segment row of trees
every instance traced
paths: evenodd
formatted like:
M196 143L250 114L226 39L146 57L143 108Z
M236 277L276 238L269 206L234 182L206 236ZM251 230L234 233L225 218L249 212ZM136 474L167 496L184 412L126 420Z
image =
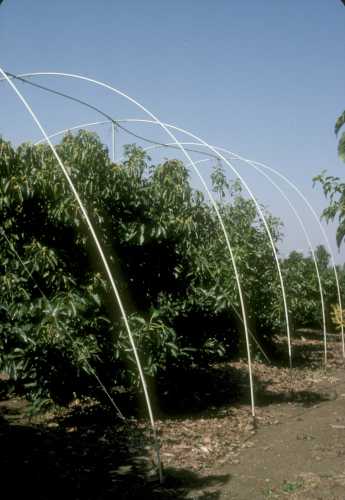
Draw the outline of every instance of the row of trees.
M106 253L124 303L146 375L150 378L170 380L176 373L236 355L242 347L243 330L240 307L233 267L214 211L202 193L191 187L188 170L176 159L155 165L139 147L126 146L123 163L113 164L96 135L80 131L77 136L66 135L57 148L89 213ZM95 393L94 370L112 389L138 386L138 376L133 356L119 311L113 300L99 257L78 207L49 147L24 144L16 149L2 139L0 146L0 370L6 372L37 406L52 400L64 405L77 394ZM273 339L284 327L280 286L271 248L263 225L252 202L244 197L238 182L228 182L217 164L212 173L212 185L232 246L242 281L251 330L258 343L269 350ZM288 295L290 314L295 327L317 325L321 322L320 300L313 260L294 251L282 264ZM337 301L327 253L321 246L317 254L328 305ZM265 211L275 244L281 239L281 222Z

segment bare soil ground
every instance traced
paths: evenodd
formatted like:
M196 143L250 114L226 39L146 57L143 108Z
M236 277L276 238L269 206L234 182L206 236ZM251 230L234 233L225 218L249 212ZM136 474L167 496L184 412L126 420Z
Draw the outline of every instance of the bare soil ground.
M345 375L339 339L335 336L329 343L328 365L326 371L322 366L323 349L321 336L315 332L303 332L299 338L294 340L294 360L296 368L291 372L284 366L276 367L256 362L254 367L257 409L255 429L252 421L248 396L249 392L246 364L242 361L217 365L207 374L202 374L201 390L192 397L200 403L193 411L183 412L183 401L176 401L179 412L161 414L158 423L165 477L164 485L158 484L150 431L146 421L133 417L123 424L108 411L91 400L73 403L69 409L32 418L26 414L27 403L21 399L13 398L0 400L0 465L3 492L8 487L13 499L27 496L37 499L135 499L261 499L272 498L345 500Z

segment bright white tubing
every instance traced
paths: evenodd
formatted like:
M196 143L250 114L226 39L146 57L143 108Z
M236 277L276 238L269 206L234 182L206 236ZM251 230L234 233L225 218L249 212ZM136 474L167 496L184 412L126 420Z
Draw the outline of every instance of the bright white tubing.
M297 217L308 242L313 258L319 285L322 312L323 324L324 346L324 354L325 366L327 362L327 339L324 300L321 281L318 267L314 252L304 225L295 208L287 196L275 182L261 170L258 163L244 158L226 149L215 146L215 150L219 150L231 155L233 159L239 159L249 164L263 175L277 188L284 198L285 198ZM332 262L337 286L338 299L341 306L341 301L339 283L333 255L328 239L318 218L314 211L313 215L316 219L319 226L325 239L332 258ZM102 121L82 124L54 133L49 137L54 137L76 129L95 125L99 125L114 122L107 120L109 121ZM152 123L157 123L151 120L141 119L117 119L113 121L120 123L133 123L137 122ZM298 188L286 178L281 175L281 177L293 187L304 200L313 213L313 209L308 202L303 196L302 193L298 192ZM166 127L178 130L188 135L190 134L185 130L176 127L170 124L165 123ZM183 146L198 146L203 145L199 142L183 142ZM156 145L145 148L145 151L164 147L164 145ZM269 169L279 175L279 172L261 163L261 167ZM342 329L342 334L343 356L345 357L343 326ZM165 144L166 147L176 147L174 143Z
M127 331L138 368L144 392L148 410L156 444L160 481L163 482L163 477L161 465L158 441L153 414L145 380L141 365L133 337L121 299L107 261L103 251L88 215L88 214L70 177L61 159L35 114L26 100L7 76L0 66L0 72L22 102L29 113L47 141L65 177L82 212L95 243L109 279Z
M105 120L107 121L90 122L81 124L71 127L64 129L49 135L50 140L51 139L64 134L71 131L85 128L98 125L110 124L114 126L114 121ZM127 122L129 119L120 119L118 120L113 120L117 123ZM38 145L47 141L43 139L36 142L35 141L35 145ZM152 146L144 150L153 149L159 147L164 147L160 145L161 146ZM194 161L194 167L201 162L199 161ZM157 123L151 120L146 120L151 123ZM191 163L187 166L193 166L193 163ZM244 326L245 324L242 318L241 319ZM176 148L176 142L171 144L174 144ZM253 417L256 415L252 412ZM267 356L264 352L264 356ZM130 121L133 122L132 118ZM185 145L185 143L182 144ZM248 331L249 333L249 328Z
M66 128L58 131L49 135L50 140L51 139L75 130L87 128L93 126L95 126L107 124L111 124L112 128L114 127L114 123L124 123L128 121L128 119L115 119L113 120L109 120L83 123L75 126ZM165 146L168 147L172 147L176 148L176 143L170 143L165 145L155 145L144 149L144 151L161 148ZM266 354L262 349L260 345L255 338L253 334L249 331L250 334L257 343L258 347L268 362L270 361ZM193 145L200 145L199 143L191 142L193 143L184 142L180 144L184 146ZM35 142L35 145L39 145L47 141L44 139ZM204 160L195 161L195 165L205 161L210 161L210 159L208 158ZM243 320L235 308L234 310L243 325ZM150 120L150 123L156 123L154 122ZM187 167L191 166L189 163ZM119 160L121 163L122 159ZM133 120L130 121L133 122ZM113 156L114 159L114 153Z
M19 75L22 77L27 76L59 76L73 78L83 80L108 89L113 92L125 98L137 106L154 120L154 122L160 125L173 140L189 161L194 169L210 199L212 206L213 206L222 229L226 242L234 270L241 306L241 311L243 316L247 350L250 385L252 417L255 418L254 392L253 387L250 346L247 320L243 297L237 268L230 242L225 226L213 196L206 183L190 156L183 147L170 130L154 115L143 106L133 99L124 93L105 83L84 76L67 73L55 72L38 72L23 75ZM208 144L197 136L192 136L197 140L204 144L208 148L213 149Z
M286 194L274 180L265 172L260 169L254 162L250 162L250 165L262 175L274 186L287 202L290 207L295 215L299 223L307 241L309 248L311 252L316 272L318 282L322 314L322 322L324 341L324 365L326 368L327 362L327 342L326 319L324 301L324 297L321 279L315 253L313 249L311 241L305 226L300 216L295 207ZM212 161L214 160L209 158L207 159L200 160L196 163L199 163L208 161ZM183 143L185 146L190 145L196 146L196 143ZM153 149L152 145L151 147L145 149L145 151Z
M112 123L112 158L113 164L115 161L115 155L116 137L116 130L115 125L116 124Z
M344 321L340 288L337 270L329 240L325 231L314 209L308 200L295 184L288 179L287 177L271 167L259 162L255 162L236 155L237 158L250 164L254 164L258 166L266 169L272 172L285 181L302 199L306 204L313 215L320 228L322 234L326 243L329 252L331 256L332 265L334 272L337 290L338 298L341 314L341 330L342 348L343 358L345 358L345 352L344 329ZM232 154L231 152L228 153Z
M20 263L23 267L30 278L36 286L36 287L46 301L50 309L49 300L46 295L39 286L27 266L23 261L11 242L9 240L3 227L0 227L0 233L5 239L12 252L13 252ZM106 388L94 369L92 367L87 359L85 359L85 363L92 374L109 400L118 415L122 420L126 420L124 416L107 389ZM54 319L57 329L58 327L58 322L54 314ZM72 340L70 332L66 331L68 337Z

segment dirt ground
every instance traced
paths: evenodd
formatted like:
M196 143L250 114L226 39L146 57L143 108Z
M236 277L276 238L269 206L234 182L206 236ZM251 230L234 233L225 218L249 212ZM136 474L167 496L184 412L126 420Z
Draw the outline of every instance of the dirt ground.
M219 472L229 474L229 480L220 492L219 499L271 499L290 498L296 499L343 500L345 496L345 383L344 371L335 372L332 382L326 389L330 392L324 394L325 400L306 408L293 404L282 404L272 410L277 420L274 424L259 429L253 438L246 442L246 446L239 456L239 463L234 465L225 464Z
M151 437L147 422L133 417L123 424L93 401L74 402L69 409L31 418L26 413L27 403L19 398L3 399L0 403L0 465L3 492L8 487L13 499L28 496L38 499L132 499L249 499L310 499L345 500L345 375L339 339L331 336L327 370L322 367L322 338L314 332L302 332L299 338L294 340L294 370L255 362L256 427L253 425L248 398L248 378L245 363L240 361L218 365L204 377L201 393L194 393L193 398L200 403L193 411L183 412L183 398L177 411L161 413L158 422L165 481L163 485L158 483Z

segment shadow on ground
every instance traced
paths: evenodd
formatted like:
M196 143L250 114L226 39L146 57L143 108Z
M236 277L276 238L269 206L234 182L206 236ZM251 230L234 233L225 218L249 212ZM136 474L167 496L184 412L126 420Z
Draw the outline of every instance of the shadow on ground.
M146 426L140 427L134 419L126 424L114 419L114 415L99 405L76 408L67 416L52 419L38 425L23 417L24 412L13 400L0 403L0 462L3 491L10 491L9 498L31 497L40 500L107 500L172 499L181 500L194 499L215 500L219 498L224 485L231 479L228 475L211 475L199 474L185 468L169 468L164 472L166 480L163 486L158 483L151 442ZM170 386L165 398L160 396L156 414L161 410L161 417L178 420L187 417L194 419L209 417L222 418L222 406L229 407L234 403L248 405L250 392L247 367L244 362L218 364L202 370L192 370L176 378L176 384ZM256 405L261 406L290 402L306 406L333 399L334 394L309 390L297 368L298 384L286 383L288 371L284 362L277 368L258 363L255 368ZM315 343L308 342L308 350L303 343L304 332L294 343L294 362L296 367L312 360L318 367L322 367L322 345L319 334Z
M250 405L250 389L247 365L243 362L240 366L232 366L225 364L210 368L207 372L200 372L186 378L187 382L180 386L180 391L169 393L170 398L159 407L156 412L161 418L176 419L190 418L194 419L203 418L209 416L222 418L221 409L233 405ZM255 366L253 378L254 383L255 403L259 408L274 404L287 403L295 403L305 407L313 406L317 403L334 399L336 395L329 391L328 392L316 387L311 390L303 378L302 372L296 367L292 375L291 382L289 370L285 369L284 374L280 373L277 379L266 377L265 371L270 372L263 363ZM273 376L278 375L279 368L270 375ZM196 382L192 383L195 376Z
M9 498L34 498L38 500L57 499L74 500L137 499L173 499L182 500L188 498L216 500L219 496L219 490L229 478L228 476L203 476L187 470L169 469L165 471L165 481L163 487L158 482L155 467L151 460L147 438L137 429L125 428L119 423L110 425L103 413L82 416L78 414L54 423L53 428L46 425L30 425L21 421L16 421L16 411L13 407L5 417L0 416L0 443L1 453L0 462L3 491L8 491ZM141 438L142 446L138 457L138 442ZM4 405L1 410L5 412Z
M171 418L176 414L177 418L185 416L191 417L214 407L216 413L218 407L235 403L250 405L250 396L248 370L246 362L226 362L202 368L192 369L176 374L171 378L169 387L160 387L158 391L160 395L156 399L156 413L162 417L167 416ZM276 339L275 350L275 360L272 364L256 363L253 372L255 393L257 404L263 406L274 403L289 402L297 402L308 406L331 398L330 396L308 390L307 385L303 383L302 371L306 369L317 370L324 368L324 352L322 332L308 329L294 333L292 349L293 355L292 363L293 367L292 378L290 383L289 362L287 344L285 335ZM336 352L341 351L340 341L338 347L329 350L328 359L330 366L343 366L343 362ZM328 335L328 343L338 341L338 335ZM277 379L267 381L267 372ZM271 385L275 385L275 391L270 390ZM298 379L297 387L293 386Z
M294 368L307 368L316 369L324 367L324 336L322 331L310 329L302 329L293 333L292 338L292 363ZM341 338L339 333L327 333L328 361L331 365L337 365L342 364L342 357L337 355L341 353ZM276 353L279 366L285 367L289 367L289 362L286 336L281 336L276 343Z

